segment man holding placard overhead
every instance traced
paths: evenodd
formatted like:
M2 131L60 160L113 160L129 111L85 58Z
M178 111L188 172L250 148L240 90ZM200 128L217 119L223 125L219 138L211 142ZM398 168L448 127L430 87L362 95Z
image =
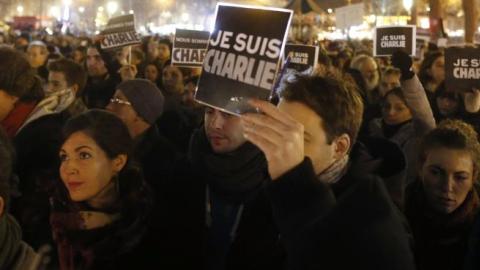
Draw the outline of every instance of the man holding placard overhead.
M317 77L297 76L286 82L280 94L280 101L277 107L265 101L251 100L250 104L260 110L261 114L251 113L242 115L245 137L264 152L267 161L269 174L272 180L267 189L272 203L274 216L287 250L289 269L415 269L414 260L407 233L402 223L402 219L388 191L389 184L385 179L396 171L404 169L404 160L398 147L384 140L361 143L355 143L361 123L363 106L359 93L336 80ZM381 168L389 168L387 173Z

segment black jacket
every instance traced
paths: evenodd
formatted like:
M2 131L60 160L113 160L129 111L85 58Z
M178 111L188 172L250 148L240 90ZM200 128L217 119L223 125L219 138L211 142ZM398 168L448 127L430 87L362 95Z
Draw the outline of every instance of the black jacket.
M363 151L357 146L350 155L350 166L346 175L335 184L331 186L318 181L309 158L305 158L303 162L270 184L268 189L273 207L275 220L279 228L287 249L289 269L400 269L404 270L415 269L414 257L410 245L410 238L405 227L404 221L387 190L384 182L378 175L378 171L381 166L366 162L361 156Z
M205 269L207 255L206 198L207 180L199 172L192 169L187 161L178 167L176 177L165 188L167 194L162 198L163 225L156 230L164 232L160 241L162 257L159 261L159 268L172 269ZM226 269L240 269L244 270L253 269L281 269L285 261L285 254L279 239L278 231L273 220L271 206L263 188L253 195L249 201L245 202L243 211L234 242L231 245L227 256Z
M48 219L49 215L49 193L54 182L59 180L59 164L58 153L62 139L62 129L64 124L70 116L65 110L65 112L47 115L33 121L27 125L15 136L13 141L17 155L15 168L15 172L19 180L16 190L20 194L13 194L12 201L12 213L21 225L23 232L23 239L28 243L32 245L35 249L45 243L51 242L51 232Z

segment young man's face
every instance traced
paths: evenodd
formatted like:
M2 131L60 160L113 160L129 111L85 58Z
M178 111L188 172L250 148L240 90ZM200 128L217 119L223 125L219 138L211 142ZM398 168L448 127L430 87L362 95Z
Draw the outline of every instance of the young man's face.
M47 92L50 93L56 92L64 90L68 88L68 84L65 78L65 76L63 72L54 71L50 71L48 77Z
M207 138L212 148L215 153L227 153L235 150L246 142L246 140L243 135L243 126L240 117L225 113L210 107L205 108L204 125Z
M108 71L106 68L105 63L102 58L100 54L96 48L88 48L87 53L87 71L89 76L94 77L99 77L105 75Z
M328 144L326 132L323 127L323 119L314 111L302 103L293 101L288 101L284 99L281 99L278 105L279 110L288 114L304 126L304 154L311 159L315 172L318 175L331 165L332 165L335 160L334 153L334 144Z

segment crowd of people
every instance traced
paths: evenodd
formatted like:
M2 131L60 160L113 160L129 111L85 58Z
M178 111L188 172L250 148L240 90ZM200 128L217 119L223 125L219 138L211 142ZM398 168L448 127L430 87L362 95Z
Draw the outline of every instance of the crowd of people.
M480 166L480 89L462 91L446 88L443 49L430 44L418 60L399 50L390 57L372 57L370 42L322 41L316 67L311 73L284 74L272 100L249 100L259 113L246 113L239 116L197 103L194 96L201 68L180 68L171 64L172 43L170 37L146 36L142 44L110 51L103 50L99 44L101 37L23 34L2 36L5 44L0 45L0 269L26 270L57 269L206 269L210 270L251 269L372 269L468 270L480 269L480 206L478 181Z

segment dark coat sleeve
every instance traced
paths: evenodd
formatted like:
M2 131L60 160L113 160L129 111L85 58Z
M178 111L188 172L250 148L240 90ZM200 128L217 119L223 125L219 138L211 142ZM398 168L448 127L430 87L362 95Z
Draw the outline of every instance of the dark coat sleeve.
M396 210L381 180L376 178L367 178L357 181L337 199L329 186L316 179L310 160L306 158L302 163L272 183L268 189L274 211L274 217L277 223L287 249L289 269L415 269L412 250L409 245L409 239Z

